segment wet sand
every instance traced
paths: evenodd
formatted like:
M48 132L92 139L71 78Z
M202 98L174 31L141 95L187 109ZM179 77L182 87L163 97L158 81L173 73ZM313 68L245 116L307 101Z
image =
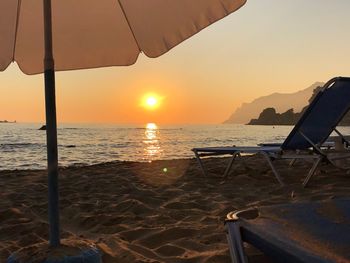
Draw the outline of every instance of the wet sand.
M159 161L148 163L126 162L116 162L84 167L73 167L60 169L60 196L62 237L68 239L78 238L94 242L103 253L103 263L125 262L230 262L229 252L224 229L224 220L228 212L252 206L311 200L323 200L339 197L350 196L350 175L324 163L311 181L308 188L302 188L301 183L312 164L299 161L291 168L286 161L276 161L276 166L288 186L281 188L266 163L260 156L252 156L236 162L228 178L224 180L220 177L228 163L228 158L212 158L204 160L205 166L209 168L209 177L204 177L194 159ZM47 184L45 171L0 171L0 263L5 262L10 253L26 246L46 241L48 237L47 210ZM248 248L248 253L253 262L261 262L262 258L255 250Z

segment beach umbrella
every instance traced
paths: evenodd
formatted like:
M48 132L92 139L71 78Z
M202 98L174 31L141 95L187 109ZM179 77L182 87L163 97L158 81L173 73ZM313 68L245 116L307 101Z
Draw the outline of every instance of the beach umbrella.
M55 71L92 68L111 66L124 66L134 64L141 52L150 57L158 57L207 26L233 12L243 6L246 0L98 0L0 0L0 71L4 71L11 62L16 62L21 70L27 74L35 74L44 73L45 85L45 95L48 173L50 244L54 248L60 244L59 225L59 215L57 133L55 95Z

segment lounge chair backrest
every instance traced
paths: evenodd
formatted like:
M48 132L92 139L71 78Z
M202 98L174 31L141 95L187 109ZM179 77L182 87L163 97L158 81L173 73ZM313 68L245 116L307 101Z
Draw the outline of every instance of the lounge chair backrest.
M327 83L324 87L315 97L303 114L297 123L284 142L281 147L284 150L289 150L306 149L312 147L312 144L300 133L302 133L316 145L320 145L325 142L334 129L350 109L350 78L339 77L333 79Z

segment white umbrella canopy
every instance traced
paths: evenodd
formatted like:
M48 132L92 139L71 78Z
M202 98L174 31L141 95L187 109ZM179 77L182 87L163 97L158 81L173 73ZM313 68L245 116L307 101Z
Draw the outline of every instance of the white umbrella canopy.
M245 4L246 0L74 0L0 0L0 71L5 70L11 62L16 62L24 73L29 74L45 73L45 93L47 137L48 173L48 208L50 232L50 246L55 247L60 245L59 214L57 132L55 94L55 71L92 68L111 66L123 66L130 65L136 62L138 55L142 52L151 57L160 56L178 44L212 23L235 11Z
M53 52L56 71L66 70L128 65L135 63L140 51L150 57L158 57L210 24L233 12L242 6L247 0L98 0L52 0L52 32ZM44 65L43 61L45 50L44 46L43 1L33 0L0 0L0 71L5 70L10 63L16 61L22 71L27 74L35 74L44 72Z

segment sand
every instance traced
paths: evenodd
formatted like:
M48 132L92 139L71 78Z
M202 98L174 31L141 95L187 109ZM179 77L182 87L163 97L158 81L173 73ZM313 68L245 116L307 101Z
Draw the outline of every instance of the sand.
M311 181L309 187L305 189L301 187L301 183L312 164L299 161L291 169L286 161L276 161L277 168L286 182L286 187L280 187L265 161L259 156L245 157L234 165L229 177L224 181L220 177L228 161L228 158L211 158L204 161L210 172L209 177L204 177L194 159L159 161L148 163L126 162L116 162L84 167L73 167L60 169L60 196L62 237L66 239L80 239L94 242L103 253L103 263L122 262L230 262L229 252L224 229L224 220L228 212L253 206L265 205L306 200L323 200L350 195L350 175L325 164ZM47 187L45 171L0 171L0 263L5 262L10 253L21 248L44 242L48 239L47 208ZM263 258L254 249L248 248L248 252L251 262L262 262Z

